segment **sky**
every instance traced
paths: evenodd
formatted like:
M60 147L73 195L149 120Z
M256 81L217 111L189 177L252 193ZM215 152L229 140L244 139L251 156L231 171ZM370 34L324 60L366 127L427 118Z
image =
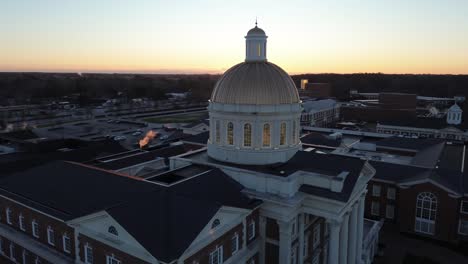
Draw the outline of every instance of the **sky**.
M0 71L94 72L194 73L221 73L233 65L244 60L245 36L258 17L258 26L265 30L268 36L267 52L268 60L280 66L291 74L308 73L353 73L372 72L397 73L468 74L468 0L307 0L303 1L249 0L224 1L218 0L78 0L0 0Z

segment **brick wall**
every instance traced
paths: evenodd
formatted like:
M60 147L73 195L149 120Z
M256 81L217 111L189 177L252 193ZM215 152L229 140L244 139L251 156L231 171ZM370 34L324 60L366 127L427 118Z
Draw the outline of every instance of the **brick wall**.
M1 217L0 222L28 235L29 236L39 241L43 244L58 251L60 253L73 258L75 254L74 235L74 229L63 222L40 213L26 207L3 197L0 197L0 213ZM63 239L63 234L67 234L70 239L70 253L64 252ZM54 231L54 239L55 241L54 245L49 244L47 230L49 225ZM39 237L37 238L33 236L32 227L32 222L34 220L39 224ZM19 218L20 213L24 216L24 225L25 229L24 231L20 229ZM7 208L11 209L10 218L12 224L8 224L6 213Z
M397 222L399 218L399 206L398 201L400 193L399 189L396 185L375 181L371 181L368 185L368 190L365 201L365 217L370 219L379 220L383 218L388 222ZM378 202L380 206L379 215L372 215L371 208L372 202ZM386 217L386 211L387 205L394 205L394 215L393 219ZM381 191L380 192L380 196L377 197L373 195L373 189L374 185L380 186ZM395 189L395 199L389 199L387 195L389 188Z

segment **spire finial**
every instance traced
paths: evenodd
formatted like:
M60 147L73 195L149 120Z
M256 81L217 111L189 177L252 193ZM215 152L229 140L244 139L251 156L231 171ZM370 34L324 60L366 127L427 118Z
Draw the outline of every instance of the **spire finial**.
M255 27L257 27L257 16L255 22Z

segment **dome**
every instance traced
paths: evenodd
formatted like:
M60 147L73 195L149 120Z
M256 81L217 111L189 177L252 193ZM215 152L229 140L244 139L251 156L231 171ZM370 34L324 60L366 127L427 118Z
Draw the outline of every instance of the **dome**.
M238 64L227 70L217 83L212 93L211 102L229 104L271 105L284 104L291 104L300 103L298 92L294 82L286 72L275 64L264 61L256 62L245 62Z
M264 30L255 26L255 27L249 30L247 34L247 36L258 35L260 35L265 36L266 34Z

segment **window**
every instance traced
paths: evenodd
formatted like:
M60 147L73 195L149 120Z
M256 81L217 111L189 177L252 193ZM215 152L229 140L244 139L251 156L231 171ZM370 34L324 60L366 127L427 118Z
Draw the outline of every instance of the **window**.
M262 44L258 43L258 48L257 46L258 52L258 57L262 56L261 55L261 45Z
M314 249L318 247L320 244L320 233L321 229L320 224L319 224L315 225L315 226L313 230L313 247Z
M94 260L93 251L93 249L87 242L84 247L85 261L86 264L92 264Z
M263 146L265 147L269 147L270 145L270 137L271 139L270 130L270 124L264 124L263 129Z
M27 264L27 255L28 255L26 250L23 249L22 252L22 262L23 264Z
M33 220L32 223L32 232L34 237L39 238L39 224L35 221L37 220Z
M231 239L231 250L232 254L233 254L238 251L239 247L239 236L236 232L235 234Z
M380 197L381 190L381 186L379 185L373 185L372 194L375 197Z
M437 208L437 199L435 195L431 193L427 192L422 193L418 194L416 204L416 212L415 227L415 231L418 232L428 234L434 234L435 228L435 223Z
M119 264L122 262L120 261L113 255L107 255L106 258L106 264Z
M285 145L286 143L286 123L282 122L284 123L281 123L280 128L280 145Z
M390 219L394 219L394 206L392 205L387 205L386 208L386 218Z
M108 232L116 236L118 236L118 232L116 228L114 226L110 226L108 229Z
M71 240L69 236L65 233L63 236L62 240L63 244L63 250L67 253L71 253Z
M11 210L12 209L8 208L6 210L6 219L7 223L11 225L12 224L11 217Z
M48 226L47 230L47 234L48 242L50 245L55 245L55 240L54 231L51 226Z
M220 225L220 220L219 219L215 219L212 224L211 228L213 229Z
M460 212L463 213L468 214L468 201L462 201L461 204L460 208Z
M19 226L20 230L25 231L26 229L24 222L24 217L21 213L18 218L19 222Z
M387 199L391 200L395 200L396 194L396 189L391 187L390 186L387 190Z
M216 143L220 143L220 121L218 120L216 120L215 125L216 123L215 128L215 137Z
M468 220L460 220L459 223L458 233L464 235L468 235Z
M9 252L10 256L9 254L11 260L14 261L16 260L15 255L15 245L12 243L11 242L9 248Z
M232 122L228 122L227 127L227 144L229 145L233 145L234 143L233 133L234 127Z
M209 258L209 263L212 264L216 264L223 263L223 247L221 246L219 247L217 246L214 251L211 252Z
M247 231L248 235L248 239L250 240L254 238L255 236L255 221L251 220L248 225L248 229Z
M245 124L244 125L244 146L246 147L250 147L252 145L251 142L252 128L251 124L247 124L249 123Z
M375 216L379 216L380 214L380 203L375 201L372 201L371 206L371 214Z

